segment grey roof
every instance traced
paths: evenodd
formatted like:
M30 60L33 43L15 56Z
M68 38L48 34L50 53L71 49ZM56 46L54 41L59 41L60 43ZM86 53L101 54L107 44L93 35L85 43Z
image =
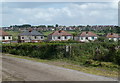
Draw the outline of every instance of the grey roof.
M26 31L22 33L19 34L19 36L39 36L37 35L43 36L43 34L38 32L38 31L33 30L31 31L27 30L29 31Z

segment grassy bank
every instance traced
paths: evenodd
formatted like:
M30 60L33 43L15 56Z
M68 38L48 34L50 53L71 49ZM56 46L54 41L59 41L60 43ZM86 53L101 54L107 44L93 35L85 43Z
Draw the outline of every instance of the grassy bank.
M88 66L90 67L87 66L87 67L83 65L79 65L79 64L75 62L71 62L70 60L64 59L58 59L46 60L34 58L29 57L25 56L20 56L8 54L3 54L3 57L5 55L18 58L30 60L38 62L46 63L47 64L54 65L66 68L80 71L91 74L99 75L108 77L117 78L118 76L118 69L114 69L113 67L113 69L105 67L94 67L90 66L92 67Z

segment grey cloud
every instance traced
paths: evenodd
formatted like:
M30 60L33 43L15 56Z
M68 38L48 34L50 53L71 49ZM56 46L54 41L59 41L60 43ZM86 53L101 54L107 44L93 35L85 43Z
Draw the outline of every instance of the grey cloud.
M112 24L116 25L117 23L117 8L111 3L37 3L31 2L29 3L6 3L6 6L3 8L5 9L3 15L3 25L7 25L8 26L14 24L20 24L27 23L35 25L44 24L56 24L56 23L64 25L69 25L90 24ZM7 5L8 4L10 5Z

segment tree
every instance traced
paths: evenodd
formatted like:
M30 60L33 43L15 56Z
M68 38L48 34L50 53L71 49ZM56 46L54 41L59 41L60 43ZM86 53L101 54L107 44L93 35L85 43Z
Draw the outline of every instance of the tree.
M108 42L109 40L107 38L103 37L97 37L99 38L95 41L104 42Z
M55 27L58 27L60 25L56 24Z
M39 25L38 27L42 28L46 28L46 26L44 25Z
M49 28L53 28L55 26L51 25L46 26Z
M119 26L114 26L116 27L116 31L119 35L120 33L120 27Z
M25 24L21 26L27 28L30 27L32 26L28 24Z

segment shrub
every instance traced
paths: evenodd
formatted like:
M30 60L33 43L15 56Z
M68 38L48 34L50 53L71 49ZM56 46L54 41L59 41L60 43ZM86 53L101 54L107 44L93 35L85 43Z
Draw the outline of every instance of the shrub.
M57 42L59 43L55 42L57 43L53 42L49 42L51 43L26 43L10 44L3 44L2 47L2 51L6 53L9 53L18 55L23 56L27 56L36 58L47 59L61 59L65 58L70 60L80 62L78 63L91 64L94 66L97 66L102 64L96 62L94 63L92 62L95 61L112 62L116 64L119 64L120 66L120 53L119 44L115 42L107 42L109 43L103 42L99 42L83 43L63 43ZM91 60L93 61L89 61L90 60ZM117 50L116 48L117 46Z

